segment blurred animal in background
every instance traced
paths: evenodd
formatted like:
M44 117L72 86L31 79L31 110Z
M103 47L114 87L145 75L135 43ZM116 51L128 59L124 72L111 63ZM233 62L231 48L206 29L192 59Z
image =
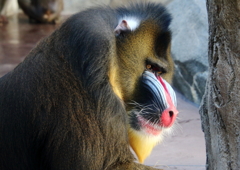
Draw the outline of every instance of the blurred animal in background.
M18 13L18 7L20 6L24 13L29 17L29 21L32 23L55 23L59 22L60 18L61 11L63 10L63 0L0 0L0 23L7 23L8 21L8 17Z
M8 19L7 18L13 15L18 13L18 5L17 0L0 0L0 24L3 23L7 23L8 21Z
M55 169L72 170L146 170L155 169L135 162L135 159L128 145L132 147L138 158L139 162L143 163L154 147L173 126L178 113L176 106L176 96L170 84L173 75L174 65L170 54L171 44L171 33L169 29L171 17L162 5L153 3L141 3L119 8L101 7L91 8L76 14L71 17L49 36L41 40L38 44L16 68L0 79L0 169L5 170L9 169L14 170L51 170Z
M59 22L61 12L63 9L63 0L18 0L19 5L20 7L23 11L29 18L29 21L32 23L55 23Z

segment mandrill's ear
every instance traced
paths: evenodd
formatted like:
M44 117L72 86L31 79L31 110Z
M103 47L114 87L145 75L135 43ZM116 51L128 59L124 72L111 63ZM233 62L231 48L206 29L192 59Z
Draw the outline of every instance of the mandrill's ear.
M121 34L122 32L126 32L131 30L131 28L129 26L127 21L126 20L122 20L117 26L114 31L115 35L117 36Z
M133 31L139 26L140 22L138 19L134 18L124 18L126 19L121 19L114 31L115 35L117 36L121 34L122 33L126 32Z

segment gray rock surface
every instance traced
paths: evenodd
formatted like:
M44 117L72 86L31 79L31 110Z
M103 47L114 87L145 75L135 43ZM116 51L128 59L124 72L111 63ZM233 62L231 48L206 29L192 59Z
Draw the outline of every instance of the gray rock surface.
M169 10L172 15L173 19L171 26L172 34L172 55L175 61L175 74L173 82L173 86L188 99L192 101L197 104L200 104L202 96L203 96L208 73L208 25L206 5L206 0L175 0L167 6Z

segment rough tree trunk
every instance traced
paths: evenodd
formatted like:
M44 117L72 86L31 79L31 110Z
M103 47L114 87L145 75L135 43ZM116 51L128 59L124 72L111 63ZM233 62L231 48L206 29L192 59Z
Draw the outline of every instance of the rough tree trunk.
M209 24L209 66L210 64L208 81L200 112L202 120L202 127L205 134L207 157L207 170L240 170L240 0L207 0L207 4Z

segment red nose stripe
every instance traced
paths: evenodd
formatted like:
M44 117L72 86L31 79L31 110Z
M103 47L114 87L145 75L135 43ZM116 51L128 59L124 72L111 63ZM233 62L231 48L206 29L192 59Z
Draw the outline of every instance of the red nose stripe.
M169 92L166 85L163 80L160 76L157 76L157 78L162 85L164 89L164 91L168 105L168 108L164 110L162 114L161 115L161 126L167 127L171 127L173 124L175 120L178 113L178 112L175 106L174 105L169 93Z

